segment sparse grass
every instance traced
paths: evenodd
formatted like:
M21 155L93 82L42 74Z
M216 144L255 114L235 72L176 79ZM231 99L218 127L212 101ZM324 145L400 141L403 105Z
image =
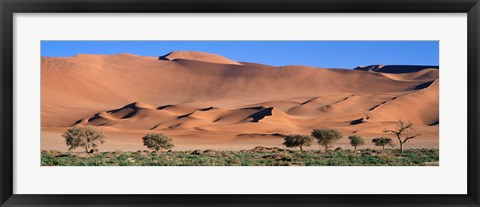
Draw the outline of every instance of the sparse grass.
M399 154L397 150L389 150L381 151L366 149L355 152L348 150L334 151L330 151L326 153L322 151L297 151L281 149L281 148L256 147L255 149L238 151L215 151L211 150L181 151L153 153L147 151L125 152L103 152L95 154L61 152L49 151L42 151L41 156L41 165L44 166L420 166L431 165L438 166L439 160L439 150L419 149L405 150L404 154Z

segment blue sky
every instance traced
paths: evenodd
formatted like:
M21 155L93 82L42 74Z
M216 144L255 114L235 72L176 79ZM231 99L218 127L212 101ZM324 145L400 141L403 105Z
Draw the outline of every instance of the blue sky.
M78 54L109 54L130 53L145 56L160 56L172 51L184 50L189 51L199 51L217 54L238 61L252 62L276 66L289 65L302 65L318 67L343 68L353 68L360 65L371 65L375 64L392 65L439 65L439 41L434 41L41 41L41 55L51 57L69 57Z

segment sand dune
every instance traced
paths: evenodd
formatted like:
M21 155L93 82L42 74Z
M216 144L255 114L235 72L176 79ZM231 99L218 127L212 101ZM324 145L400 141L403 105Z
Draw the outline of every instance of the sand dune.
M429 86L423 89L400 96L390 100L370 111L367 115L374 120L394 120L399 118L405 120L409 120L415 123L426 125L435 125L439 123L438 88L438 79Z
M437 69L432 69L428 68L416 72L406 73L400 73L396 74L388 73L380 73L378 74L382 76L391 79L403 81L414 80L432 80L430 81L436 80L439 76L439 70Z
M241 64L237 62L221 56L213 54L203 52L191 51L185 52L187 51L175 51L159 57L159 60L181 60L181 59L198 61L205 62L224 64L240 65Z
M235 149L246 148L256 144L278 146L282 140L281 135L293 133L309 133L312 128L335 128L346 134L356 133L367 137L384 136L381 131L386 127L392 127L398 119L413 121L422 135L417 146L438 146L438 67L424 66L376 66L360 67L353 70L318 68L299 66L276 67L252 63L240 63L217 55L199 52L186 52L176 51L160 57L145 57L128 54L110 55L79 55L68 58L42 58L42 144L42 149L64 149L62 139L58 134L67 127L78 125L91 125L99 127L124 141L113 141L117 147L123 143L122 149L132 149L132 139L138 141L138 136L152 131L164 133L172 137L180 149L190 146L194 147ZM141 145L134 144L138 149Z

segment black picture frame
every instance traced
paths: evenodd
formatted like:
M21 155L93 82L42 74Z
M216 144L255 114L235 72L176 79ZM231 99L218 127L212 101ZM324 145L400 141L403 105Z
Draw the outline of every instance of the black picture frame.
M478 124L479 112L479 33L480 5L478 0L337 0L222 0L81 0L0 0L1 20L1 50L0 54L1 72L0 108L1 112L0 145L1 151L0 156L0 200L1 206L480 206L479 195L479 148L480 129ZM18 13L117 13L115 12L140 13L253 13L316 13L320 12L339 13L467 13L468 23L468 176L468 185L467 194L463 195L359 195L220 195L60 195L31 195L13 194L13 110L15 106L13 102L13 14ZM445 179L456 179L454 176Z

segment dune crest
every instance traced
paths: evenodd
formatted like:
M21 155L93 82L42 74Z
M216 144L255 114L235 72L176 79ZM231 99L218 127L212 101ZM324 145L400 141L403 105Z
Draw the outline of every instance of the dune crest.
M240 65L242 65L240 63L221 56L219 55L203 52L191 51L174 51L159 57L159 60L172 60L170 61L181 59L198 61L205 62L221 64Z

